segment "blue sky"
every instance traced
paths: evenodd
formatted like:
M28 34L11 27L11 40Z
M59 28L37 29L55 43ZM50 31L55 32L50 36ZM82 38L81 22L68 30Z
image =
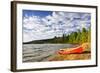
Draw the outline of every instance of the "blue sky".
M23 27L23 42L26 42L34 40L38 40L47 39L54 38L55 36L59 37L63 36L61 35L64 34L68 35L72 33L72 32L76 32L80 30L81 32L82 28L86 28L88 30L91 25L91 14L89 13L85 13L71 12L55 11L44 11L28 10L23 10L23 20L22 18L23 23L22 21Z
M52 11L41 11L37 10L39 11L35 10L34 11L32 10L23 10L23 17L28 16L28 17L31 16L35 16L44 17L50 15L52 15Z

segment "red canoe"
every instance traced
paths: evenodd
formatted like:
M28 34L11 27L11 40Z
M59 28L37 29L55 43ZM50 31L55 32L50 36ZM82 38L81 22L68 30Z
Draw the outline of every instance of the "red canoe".
M83 52L83 48L81 47L77 47L77 48L65 49L60 49L58 52L58 53L63 55L76 53L79 54L77 53L82 53Z

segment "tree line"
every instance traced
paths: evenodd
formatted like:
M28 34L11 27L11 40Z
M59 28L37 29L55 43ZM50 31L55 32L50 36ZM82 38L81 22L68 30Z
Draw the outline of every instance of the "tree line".
M73 32L69 35L63 34L63 36L61 37L55 37L55 39L51 42L60 43L76 43L74 44L79 43L82 44L80 43L90 42L91 40L91 29L89 27L89 30L86 30L84 27L81 32L80 30L77 32Z

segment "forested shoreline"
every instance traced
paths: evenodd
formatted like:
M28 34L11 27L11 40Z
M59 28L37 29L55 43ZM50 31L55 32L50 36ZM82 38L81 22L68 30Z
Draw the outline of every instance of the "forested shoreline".
M22 44L38 44L49 43L58 44L56 43L66 44L70 43L71 44L81 44L87 42L91 42L91 31L90 27L87 31L84 27L80 32L80 30L76 32L73 32L70 34L69 35L63 34L62 37L56 37L55 35L55 37L51 39L39 40L29 42L25 42Z

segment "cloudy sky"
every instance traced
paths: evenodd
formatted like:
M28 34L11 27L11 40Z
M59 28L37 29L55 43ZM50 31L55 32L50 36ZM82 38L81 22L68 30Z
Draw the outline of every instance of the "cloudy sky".
M59 37L63 36L61 35L64 34L68 35L73 32L76 32L80 30L81 32L82 28L86 28L88 31L89 26L90 28L91 22L91 14L89 13L85 13L71 12L55 11L44 11L28 10L23 10L23 17L22 21L23 27L23 42L28 42L34 40L38 40L47 39L54 38L55 36Z

